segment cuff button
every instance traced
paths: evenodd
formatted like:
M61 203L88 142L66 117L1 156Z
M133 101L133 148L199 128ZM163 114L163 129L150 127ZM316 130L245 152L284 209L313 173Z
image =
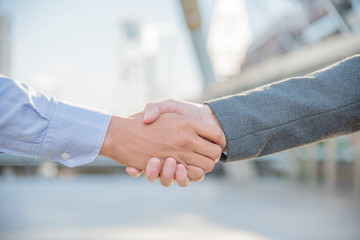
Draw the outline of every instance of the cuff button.
M64 160L68 160L70 158L70 154L68 150L67 151L61 154L61 158Z

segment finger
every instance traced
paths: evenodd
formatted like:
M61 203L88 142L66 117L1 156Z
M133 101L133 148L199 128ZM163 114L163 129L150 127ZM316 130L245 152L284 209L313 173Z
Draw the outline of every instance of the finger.
M205 176L205 171L201 168L193 166L187 166L187 169L188 177L190 180L191 181L198 182L203 180Z
M135 178L140 176L143 171L141 171L135 168L129 166L126 168L126 172L132 177L136 177Z
M184 165L182 164L177 164L176 168L175 179L179 186L182 187L187 187L190 183L191 182L189 178L187 176L187 171Z
M145 109L144 113L145 111L143 122L147 124L153 123L153 122L157 120L160 115L160 110L157 104L158 103L151 103L146 105Z
M179 157L178 162L183 164L186 166L190 165L193 166L200 168L205 172L207 172L212 171L215 165L215 161L214 160L199 153L193 152L192 153L184 154L183 156Z
M144 123L148 124L152 123L157 120L162 113L177 113L177 106L174 102L173 100L168 100L164 101L156 103L149 103L145 108Z
M159 159L155 158L151 158L148 162L146 167L144 175L146 179L150 182L156 182L159 177L160 172L161 168L161 163Z
M216 163L219 159L221 157L222 151L222 147L205 139L201 138L197 138L199 139L196 139L194 145L194 151L199 154L207 157L214 161ZM207 169L207 171L211 171L213 169Z
M216 126L202 123L198 121L192 120L192 123L196 133L200 136L206 139L215 143L220 146L221 146L222 150L226 148L226 138L224 133L221 128L220 128Z
M174 183L175 179L176 166L177 164L175 159L171 158L167 158L165 161L160 177L160 181L163 186L168 187L172 185Z

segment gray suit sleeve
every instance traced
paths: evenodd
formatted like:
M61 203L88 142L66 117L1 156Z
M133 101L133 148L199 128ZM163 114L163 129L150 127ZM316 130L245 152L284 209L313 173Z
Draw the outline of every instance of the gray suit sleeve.
M217 116L226 136L227 144L227 156L222 157L222 162L254 158L259 157L330 138L355 132L360 130L360 55L356 55L338 63L304 77L291 78L235 95L213 100L207 103Z

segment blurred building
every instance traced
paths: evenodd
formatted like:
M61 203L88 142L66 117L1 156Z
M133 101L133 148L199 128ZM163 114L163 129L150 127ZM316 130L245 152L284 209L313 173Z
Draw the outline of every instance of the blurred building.
M245 68L251 65L257 64L273 57L290 52L294 51L306 46L313 45L323 40L329 39L335 36L340 35L346 36L346 35L359 33L360 20L359 17L360 15L359 0L337 0L333 1L327 0L322 1L300 0L298 10L292 15L284 17L275 22L254 41L249 49L246 62L243 67Z
M248 12L251 26L262 29L253 34L253 40L247 51L246 58L241 67L241 72L235 75L228 74L227 81L214 84L209 90L212 97L221 96L245 90L285 78L306 74L337 61L360 52L360 0L338 0L334 1L328 0L317 1L303 0L284 0L279 2L292 4L281 9L277 6L267 9L272 4L263 6L266 1L262 0L246 1L247 8L253 10ZM290 14L284 14L289 6L293 6ZM251 23L257 20L257 24ZM264 19L261 24L260 18Z
M207 42L207 46L216 77L218 80L239 74L242 65L246 58L246 52L252 40L252 35L245 3L243 0L225 0L221 1L217 1L214 7L214 11L209 31Z
M9 19L4 16L0 15L0 73L1 73L8 76L10 73L10 56L9 37Z
M134 109L141 109L148 100L148 94L149 84L147 63L145 54L142 47L142 32L143 26L136 21L125 21L120 24L119 32L120 40L119 65L119 98L118 100L122 103L122 107L120 110L120 114L128 115L134 112Z
M250 46L245 42L241 47L238 41L229 42L225 35L230 34L235 40L242 37L241 18L236 18L246 9L224 6L225 3L238 4L239 2L231 0L217 0L222 8L220 12L215 9L213 13L220 13L212 20L216 19L214 28L209 27L209 37L215 37L211 40L216 46L209 51L215 65L224 63L221 59L228 58L239 66L213 66L221 71L217 76L227 76L224 80L207 87L202 98L213 98L239 92L288 77L306 74L346 57L360 52L360 0L332 0L311 1L307 0L281 0L277 1L255 0L244 1L251 26L254 19L263 20L267 26L255 25L262 30L256 32L252 29L252 41ZM185 51L189 51L180 39L187 37L182 30L170 24L146 24L133 20L126 20L121 22L118 29L119 39L119 69L118 84L114 89L117 95L115 101L120 102L122 107L112 112L125 116L142 109L147 102L158 101L165 98L195 99L190 95L198 86L191 85L186 73L190 71L196 71L197 64L184 65L187 61ZM325 180L334 186L335 180L348 180L355 176L358 180L353 180L360 190L360 165L354 166L359 155L360 143L359 135L354 134L323 143L297 149L253 161L239 162L244 170L244 163L256 163L258 175L275 174L289 176L293 179L304 176L314 182L318 179ZM0 67L9 66L2 49L8 49L7 20L1 17L0 22L1 36L0 40L1 58ZM0 154L0 161L5 166L33 164L27 159L20 159L16 163L12 157ZM95 162L85 166L118 166L115 162ZM234 163L229 165L236 176L247 176L245 171L238 171ZM178 91L182 87L189 96L179 96ZM290 14L283 14L290 5L293 6ZM273 4L272 15L268 13ZM254 169L246 169L248 173ZM39 164L34 159L34 165ZM287 2L291 5L283 4Z
M183 71L188 66L184 66L184 62L189 62L187 59L188 55L186 51L190 51L183 44L185 36L184 32L176 26L172 24L153 23L145 24L130 20L121 22L119 31L120 39L119 43L120 47L119 56L119 88L117 101L128 104L122 105L121 109L115 110L122 115L128 115L143 109L147 103L162 100L169 98L188 98L199 90L195 83L188 76L188 71ZM195 69L188 69L192 71Z
M149 63L149 69L152 69L149 73L149 78L151 78L151 90L149 96L149 101L158 101L170 98L175 98L186 99L199 94L200 84L198 80L188 77L191 76L190 72L196 71L196 66L193 66L189 60L190 51L184 43L186 40L186 36L184 30L173 24L157 23L146 25L144 37L147 44L144 48L146 50Z
M255 25L264 30L254 35L252 43L247 51L246 59L241 68L241 72L236 75L228 74L227 81L219 81L208 88L203 98L210 96L213 98L240 92L259 86L290 77L305 75L349 56L360 53L360 0L324 0L320 1L302 0L296 1L290 0L276 1L283 3L281 8L263 0L246 1L248 9L253 7L253 12L248 12L250 20L263 18L265 27ZM344 183L348 186L354 186L355 191L360 192L360 165L359 161L360 137L357 133L321 143L295 149L253 161L258 167L259 173L270 172L277 174L284 174L293 178L304 177L314 183L322 179L327 187L332 188L337 184ZM291 14L285 14L288 6L284 3L292 3Z

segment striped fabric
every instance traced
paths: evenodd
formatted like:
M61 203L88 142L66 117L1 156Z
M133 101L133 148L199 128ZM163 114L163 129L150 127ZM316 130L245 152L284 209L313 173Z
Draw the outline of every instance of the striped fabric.
M73 167L85 164L94 160L98 155L103 143L110 120L110 114L105 112L97 111L69 104L51 97L48 97L21 83L0 75L0 152L27 157L46 159L57 161L69 167Z

